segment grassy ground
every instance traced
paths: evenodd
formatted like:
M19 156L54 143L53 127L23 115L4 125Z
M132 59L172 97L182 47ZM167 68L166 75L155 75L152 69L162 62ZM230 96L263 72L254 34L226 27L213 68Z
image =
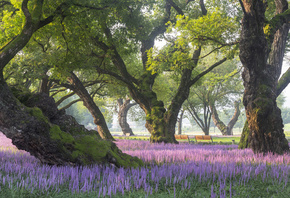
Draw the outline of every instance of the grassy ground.
M212 138L214 143L225 144L232 144L233 141L233 139L235 144L238 144L240 140L240 135L229 136L225 136L217 135L219 136L213 135L212 134ZM119 134L114 136L117 139L123 139L140 140L144 140L149 141L150 137L148 134L144 135L138 135L126 137L121 135L121 132L117 132L114 134ZM191 132L193 133L188 133L185 135L189 135L190 139L190 142L195 142L194 134L195 135L202 135L201 133L195 132ZM288 140L289 143L290 141L290 131L284 131L285 135ZM187 142L187 140L177 140L180 142ZM209 141L207 141L200 141L205 143Z
M233 139L235 142L235 144L238 144L240 140L240 137L235 136L229 137L218 137L212 136L212 137L214 143L225 144L232 144ZM119 139L139 140L141 140L149 141L150 136L140 136L136 135L138 136L128 136L130 137L122 136L114 136L114 138ZM190 136L190 141L191 143L195 143L195 139L194 136ZM186 140L177 140L180 142L189 142ZM210 141L199 141L203 143L207 143Z

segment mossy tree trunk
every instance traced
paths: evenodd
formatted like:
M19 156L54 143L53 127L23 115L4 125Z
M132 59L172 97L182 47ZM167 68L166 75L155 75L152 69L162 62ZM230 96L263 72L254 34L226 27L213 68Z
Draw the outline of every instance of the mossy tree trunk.
M246 121L243 128L240 140L238 147L239 149L243 149L248 148L248 138L249 132L248 121Z
M84 106L89 110L94 119L94 123L97 125L97 129L99 134L103 139L107 140L111 140L115 141L109 130L104 117L101 111L94 101L93 99L84 86L77 76L72 72L70 77L69 80L71 86L68 87L77 94L83 102Z
M280 154L289 151L288 141L285 137L283 130L283 124L281 116L281 112L276 103L277 94L277 84L281 69L281 60L283 57L285 46L282 50L283 52L277 55L278 60L274 61L269 54L274 53L275 49L273 47L280 38L275 37L278 30L278 33L286 22L284 16L280 16L269 23L269 32L264 32L265 20L266 2L261 0L251 1L243 0L241 4L244 12L244 16L242 22L242 27L240 45L240 58L244 68L242 77L243 77L245 89L243 102L245 107L249 130L248 139L248 146L256 153L263 153L272 152ZM283 0L281 1L276 1L276 12L281 13L288 9L288 2ZM285 41L282 41L278 46L284 43L285 45ZM273 62L279 61L280 63L276 64Z
M0 77L0 129L8 138L12 139L12 143L18 148L28 151L32 155L39 159L42 163L52 165L81 165L104 164L113 164L119 167L137 167L144 163L140 160L123 153L119 150L113 142L102 140L96 131L88 131L83 126L79 125L73 117L65 114L64 111L58 111L53 99L42 93L28 97L27 101L23 101L26 105L22 104L14 96L5 82Z
M135 105L137 105L137 103L130 103L130 99L129 98L123 99L124 98L119 98L117 101L119 109L118 110L118 121L122 131L124 135L125 135L129 133L131 135L129 136L134 135L134 134L130 126L127 121L127 117L129 109Z
M239 101L235 101L234 103L235 111L231 119L227 125L223 124L225 123L221 121L217 112L215 105L211 103L209 104L211 111L212 115L212 119L216 127L221 131L222 135L233 135L232 132L232 130L237 121L240 114L240 110L239 107L240 103Z
M0 50L0 129L8 138L12 139L12 143L18 148L28 151L32 155L39 159L43 163L53 165L79 165L102 164L114 164L118 167L136 167L144 164L142 161L135 157L130 156L121 152L113 142L102 140L95 131L89 131L78 124L72 116L65 115L63 111L58 111L56 106L54 100L43 93L29 96L26 100L20 102L13 94L6 83L3 76L3 69L9 62L29 41L34 32L38 29L52 21L54 16L51 16L46 19L41 21L43 0L33 1L32 9L30 11L27 6L28 0L24 0L22 4L22 10L25 16L26 20L25 24L21 33ZM20 103L24 101L26 105Z
M98 46L106 53L110 50L111 60L118 71L118 73L113 72L109 70L104 69L100 67L97 67L97 71L104 74L108 74L123 82L127 86L131 96L139 105L144 111L146 115L146 122L145 126L151 134L150 142L158 142L173 143L177 142L174 137L174 133L169 134L168 128L164 117L166 110L162 101L158 101L156 93L152 89L155 80L157 75L150 72L152 71L147 71L147 61L148 59L147 54L148 50L154 46L154 41L158 35L163 34L166 30L166 23L170 20L171 8L168 2L165 2L165 7L166 13L162 21L159 26L155 27L152 32L145 36L144 35L145 39L141 41L141 55L143 66L143 73L139 79L137 79L131 75L128 71L125 63L114 44L113 40L113 36L110 29L105 25L107 24L102 24L106 38L107 42L103 42L101 38L97 36L95 37L95 41Z

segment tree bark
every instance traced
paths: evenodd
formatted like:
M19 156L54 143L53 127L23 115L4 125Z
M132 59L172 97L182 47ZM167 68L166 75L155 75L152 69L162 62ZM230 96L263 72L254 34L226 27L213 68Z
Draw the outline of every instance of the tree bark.
M178 135L181 135L182 133L182 123L184 112L185 111L183 108L183 111L182 109L179 117L178 120Z
M256 153L266 153L271 152L281 154L289 151L288 141L285 137L283 130L283 124L281 116L281 112L276 103L277 94L277 76L279 76L280 70L279 66L275 65L269 56L270 52L275 53L275 49L271 52L271 45L273 46L276 41L271 39L271 35L266 36L264 32L266 3L264 1L260 0L253 1L243 0L241 5L243 6L244 16L242 22L242 27L240 43L240 58L244 68L243 75L242 75L245 87L243 103L244 103L249 128L248 143L249 147ZM283 54L279 53L278 58L279 60L283 59ZM288 5L287 1L282 0L281 2L283 3ZM267 61L269 57L270 61L268 63Z
M235 110L234 114L228 124L229 125L225 125L220 119L214 104L211 104L209 105L212 113L212 119L216 127L221 131L222 135L233 135L232 132L232 130L237 121L240 114L240 111L239 106L240 102L236 101L235 100L234 107L235 105Z
M97 129L99 134L102 138L106 140L110 140L114 141L115 140L111 134L109 130L104 117L101 111L95 103L93 99L88 92L82 83L76 75L72 72L71 73L71 77L70 75L69 81L71 84L71 88L80 98L83 102L84 105L89 111L92 115L94 119L94 123L97 125Z
M214 104L211 104L209 105L211 110L212 115L212 119L216 127L221 131L222 135L227 135L227 127L220 119Z
M248 121L246 121L244 125L240 140L238 147L239 149L243 149L248 148L249 144L248 141L249 129L248 125Z
M130 108L137 104L138 103L130 103L130 99L128 98L124 100L121 98L120 97L117 101L119 109L118 112L118 121L122 131L125 136L128 133L131 135L129 136L134 135L134 134L127 121L127 115Z
M117 148L115 144L110 141L102 140L99 136L96 131L89 131L77 123L73 117L65 115L64 111L58 111L53 99L45 94L41 93L35 96L31 95L25 103L29 106L25 106L16 99L3 79L1 74L0 83L0 129L8 138L12 139L12 143L18 148L28 151L32 155L39 159L41 163L52 165L81 165L104 164L113 164L119 167L136 167L143 164L141 160L123 153Z
M45 93L45 94L49 95L49 94L51 83L49 80L49 77L46 75L41 79L39 91L41 93Z
M235 110L234 115L232 117L230 121L227 126L227 135L233 135L233 131L232 131L234 126L236 123L240 114L240 110L239 105L240 105L240 101L236 101L234 102Z

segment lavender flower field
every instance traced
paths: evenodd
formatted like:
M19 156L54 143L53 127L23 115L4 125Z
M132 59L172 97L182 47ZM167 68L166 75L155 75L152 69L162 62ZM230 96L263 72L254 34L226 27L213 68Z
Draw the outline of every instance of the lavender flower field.
M183 143L177 145L151 144L147 141L129 140L119 140L115 143L125 152L140 158L145 162L146 166L138 169L127 169L110 166L70 167L61 167L41 165L38 160L27 153L19 150L12 146L10 141L0 136L0 197L125 197L167 197L177 197L181 198L192 197L251 197L289 197L290 193L290 155L286 154L282 156L273 155L269 154L265 156L253 154L252 150L238 150L236 145L202 145Z

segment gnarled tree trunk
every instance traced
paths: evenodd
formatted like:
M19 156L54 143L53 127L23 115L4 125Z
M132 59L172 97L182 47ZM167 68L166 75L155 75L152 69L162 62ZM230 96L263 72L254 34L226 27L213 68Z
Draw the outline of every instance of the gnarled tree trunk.
M131 135L129 136L134 135L134 134L127 121L127 117L129 109L138 103L130 103L130 99L128 98L124 100L121 98L120 97L117 101L119 109L118 112L118 121L122 131L124 135L129 134Z
M0 129L8 138L12 139L12 142L17 148L25 150L37 158L43 163L51 165L79 165L102 164L114 164L118 167L127 167L132 166L136 167L143 164L141 160L123 153L117 148L115 144L109 141L102 140L96 131L89 131L77 123L73 117L65 115L64 111L58 111L53 99L42 93L35 95L28 96L26 101L22 101L25 105L16 99L5 82L0 77Z
M286 88L290 81L290 69L287 70L281 77L278 82L278 77L279 78L280 77L285 50L285 46L287 39L288 34L290 25L286 23L285 23L275 32L273 42L271 48L271 52L269 55L269 60L270 64L276 69L274 77L278 83L277 84L276 91L277 97L281 94L284 89ZM248 127L248 123L246 120L246 122L243 129L239 146L240 149L248 148L249 146L248 141L249 131ZM276 3L276 14L280 14L286 10L288 6L286 1L282 1L280 4L278 0Z
M273 39L277 29L282 28L279 18L274 20L269 32L264 32L265 22L265 18L266 2L261 0L252 1L243 0L241 5L243 6L244 16L242 22L242 27L240 45L240 58L244 68L242 77L243 77L245 89L243 102L245 107L249 129L248 142L249 147L256 153L263 153L272 152L280 154L289 151L288 141L285 137L283 130L283 124L281 116L281 112L276 103L277 94L277 78L280 74L281 68L273 63L269 54L275 48L270 48L277 42ZM281 1L276 1L277 13L281 13L288 8L288 2L283 0ZM278 58L279 60L283 59L283 53L279 53ZM269 57L271 61L267 62Z
M70 90L71 88L80 98L83 102L84 105L89 111L93 117L94 118L94 122L97 126L97 129L99 134L103 139L108 140L114 140L114 139L110 132L108 128L104 117L102 113L98 107L95 103L93 99L88 92L82 83L76 75L72 72L71 73L69 80L71 84Z

